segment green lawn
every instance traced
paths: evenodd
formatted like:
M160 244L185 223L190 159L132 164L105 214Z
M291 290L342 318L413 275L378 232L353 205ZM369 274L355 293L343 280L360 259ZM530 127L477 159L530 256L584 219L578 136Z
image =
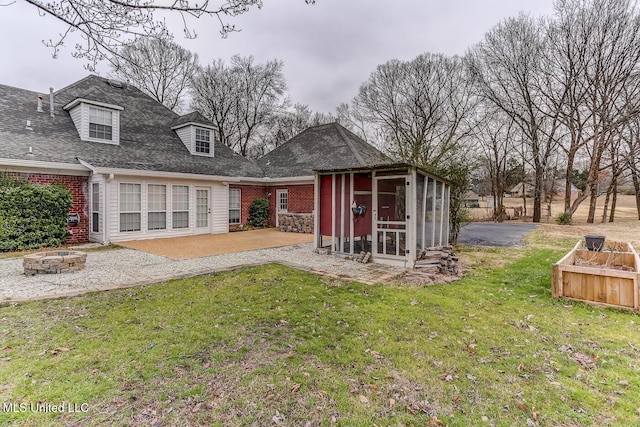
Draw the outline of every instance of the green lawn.
M120 425L297 425L386 426L390 425L477 426L567 426L638 425L640 414L640 315L551 299L549 266L569 250L570 241L556 248L532 247L522 250L461 250L474 268L458 283L424 287L395 284L367 285L324 278L275 264L124 290L0 307L0 400L6 402L0 425L12 420L21 425L81 424ZM62 414L31 412L36 402L53 405L65 402L80 412ZM15 412L6 412L9 401Z

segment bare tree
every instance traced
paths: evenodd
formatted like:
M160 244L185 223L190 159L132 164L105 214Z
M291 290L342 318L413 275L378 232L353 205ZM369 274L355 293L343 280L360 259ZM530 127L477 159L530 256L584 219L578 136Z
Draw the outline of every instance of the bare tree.
M628 153L626 167L629 170L634 188L636 207L638 218L640 221L640 121L637 119L628 123L626 131L622 134L623 138L627 145Z
M38 9L41 15L52 17L67 25L67 29L55 39L51 39L45 44L53 49L53 54L55 58L71 33L78 31L84 40L83 44L78 43L73 57L82 58L88 61L87 68L94 70L98 61L119 55L119 50L132 39L139 37L150 37L160 39L167 39L171 37L172 32L167 26L163 17L170 15L178 15L182 22L182 31L187 38L194 38L198 35L190 22L191 18L209 17L217 21L223 37L235 30L235 26L228 19L248 12L253 7L261 8L263 0L205 0L200 2L185 0L174 0L165 2L150 0L146 1L132 0L24 0ZM312 4L316 0L304 0L308 4Z
M604 169L603 158L625 124L640 114L640 90L637 66L640 61L640 16L634 2L627 0L560 0L556 5L561 20L573 21L577 29L564 42L575 45L581 54L571 60L577 68L582 94L576 105L570 107L572 116L567 116L570 131L577 132L576 137L580 141L589 160L589 172L587 180L587 191L572 203L570 213L574 212L582 201L589 199L588 223L594 222L599 182Z
M493 215L494 220L500 222L504 221L504 215L505 211L503 201L505 193L507 189L507 167L509 159L513 158L514 142L514 135L515 131L513 121L499 112L494 110L486 110L483 119L480 123L478 130L478 137L480 145L486 164L490 182L490 187L494 210Z
M366 83L362 85L352 105L352 115L369 126L373 135L381 137L386 148L395 157L414 164L431 168L447 161L448 157L462 148L464 139L472 134L471 118L474 107L474 98L468 89L469 81L465 74L465 68L462 58L449 58L442 55L424 54L408 62L393 60L379 66Z
M562 126L561 133L557 136L559 147L565 154L565 184L564 211L571 214L571 188L576 157L586 143L586 129L589 123L589 115L583 107L587 94L587 84L585 76L588 53L585 26L588 17L585 10L578 11L565 7L562 0L556 3L556 18L550 21L546 29L546 48L543 52L543 62L540 92L545 105L541 111L556 113Z
M559 126L558 115L543 111L542 101L539 91L542 61L542 53L545 47L541 23L524 14L516 18L510 18L499 24L487 33L482 41L470 53L472 71L485 99L489 101L507 115L521 131L526 150L527 157L531 164L534 174L534 199L533 222L541 222L541 206L545 174L549 165L550 156L556 148L556 135Z
M275 59L264 64L254 64L253 57L242 57L235 55L228 66L221 60L216 60L210 65L196 72L191 83L192 107L201 112L216 125L219 140L243 156L249 156L256 146L264 143L258 138L275 116L283 111L289 103L285 96L286 84L283 72L283 63Z
M258 147L255 155L260 156L273 149L290 139L304 130L312 126L334 122L335 118L333 115L319 112L312 112L308 105L297 103L291 107L276 114L272 118L268 128L262 137L263 143Z
M134 42L123 47L119 56L113 57L111 62L113 71L112 76L134 85L170 109L180 113L183 102L182 98L186 91L189 82L193 74L198 67L198 55L194 54L170 40L149 38L139 38Z

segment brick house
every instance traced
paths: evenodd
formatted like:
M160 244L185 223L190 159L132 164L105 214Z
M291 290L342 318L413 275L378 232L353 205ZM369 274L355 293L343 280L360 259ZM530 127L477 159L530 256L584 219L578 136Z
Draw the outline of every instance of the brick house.
M279 213L311 214L314 210L314 170L386 162L389 158L336 123L309 128L256 161L242 157L215 139L215 126L197 112L179 116L131 85L91 75L60 90L46 94L0 85L0 171L23 177L34 183L57 183L69 189L74 199L70 214L77 214L79 222L70 226L68 243L97 242L101 243L228 232L248 223L250 203L257 198L269 199L272 225L279 225Z

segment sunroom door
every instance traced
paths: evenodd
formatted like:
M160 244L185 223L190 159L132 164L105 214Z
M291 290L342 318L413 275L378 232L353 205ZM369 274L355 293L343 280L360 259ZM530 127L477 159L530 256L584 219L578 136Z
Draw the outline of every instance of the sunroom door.
M196 187L196 223L195 234L207 234L211 233L211 207L210 188L200 187Z
M374 251L373 255L379 258L386 258L394 260L404 261L407 253L407 194L408 176L391 176L389 177L376 177L374 192L374 234L377 244L373 245Z

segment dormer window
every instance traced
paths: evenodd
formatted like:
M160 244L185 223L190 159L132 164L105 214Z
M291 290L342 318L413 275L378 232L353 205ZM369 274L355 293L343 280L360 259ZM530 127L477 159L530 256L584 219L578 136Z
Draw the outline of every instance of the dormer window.
M89 107L89 137L92 138L101 139L111 141L112 139L112 111L100 108L93 107Z
M201 128L195 128L195 149L196 153L206 154L210 154L211 150L210 141L210 130Z
M119 145L120 125L120 112L125 109L119 106L82 98L77 98L62 108L68 111L75 126L78 131L81 140Z
M215 132L216 128L198 112L193 112L175 119L172 124L171 128L179 138L192 155L214 157L215 145Z

